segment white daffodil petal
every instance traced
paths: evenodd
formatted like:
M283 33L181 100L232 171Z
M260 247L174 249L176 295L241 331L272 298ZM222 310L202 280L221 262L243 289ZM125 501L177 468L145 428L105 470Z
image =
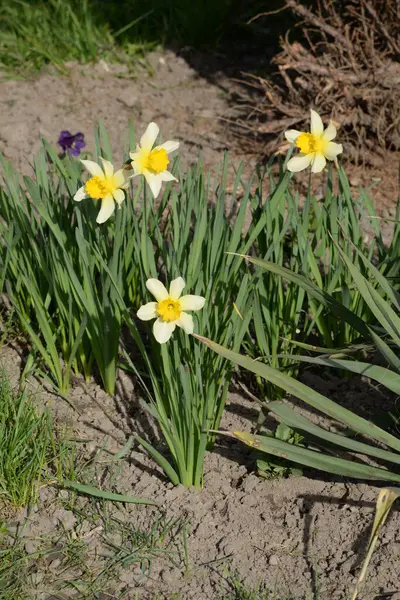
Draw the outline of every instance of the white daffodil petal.
M146 170L144 173L144 176L149 186L154 197L155 198L157 198L161 190L162 184L162 180L159 174L153 174Z
M176 326L177 325L183 329L187 334L189 334L193 333L194 329L193 317L189 314L182 312L179 318L176 322Z
M147 321L158 317L157 308L157 302L150 302L146 304L142 306L141 306L137 312L137 317L143 321Z
M100 157L101 161L102 161L104 173L106 176L107 177L111 177L114 173L114 168L111 162L107 160L102 157Z
M287 164L287 169L292 172L299 172L307 168L311 164L312 160L312 154L308 154L306 155L299 155L290 159Z
M131 161L131 165L135 175L143 174L142 173L140 167L140 162L138 159Z
M287 130L284 135L285 135L285 138L291 143L295 143L295 142L297 139L303 132L297 130L291 129L293 130Z
M170 285L169 292L170 297L175 300L179 299L185 286L185 282L183 278L182 277L178 277L178 278L172 281Z
M116 189L116 190L112 192L113 197L116 203L120 206L124 200L125 198L124 192L120 189Z
M315 111L311 109L311 133L318 136L322 135L324 129L322 120L318 113Z
M331 120L328 126L324 131L321 137L325 140L330 141L334 139L336 137L337 131L336 127L332 121Z
M146 286L149 291L155 298L159 302L165 299L169 296L168 292L164 285L158 280L154 278L146 280Z
M159 176L163 182L176 181L178 181L176 177L175 177L168 171L164 171L160 173Z
M153 326L153 333L155 338L158 343L162 344L167 342L170 338L172 334L176 327L176 322L167 322L160 320L162 319L157 319Z
M337 156L343 152L343 148L342 144L340 144L333 142L329 142L326 146L324 150L325 157L329 160L335 160Z
M196 311L202 309L205 303L205 298L200 296L194 295L185 295L180 298L180 305L182 310L192 310Z
M93 176L97 176L103 179L104 177L104 173L100 166L96 163L94 161L86 160L81 159L81 162L84 166L87 171Z
M148 126L145 132L142 136L140 140L140 148L147 150L151 150L158 136L159 132L159 128L157 124L152 121Z
M114 173L114 182L116 187L125 188L129 186L129 177L126 170L124 169L120 169Z
M167 153L168 154L178 149L179 147L179 142L175 141L166 141L166 142L156 147L157 151L159 149L164 149Z
M85 185L80 188L77 191L74 196L74 200L78 202L79 202L88 197L88 195L86 192Z
M111 194L109 194L103 198L101 202L101 208L99 212L97 217L96 222L100 224L104 223L114 212L115 206L114 200Z
M325 156L321 153L317 152L319 153L316 153L314 159L312 163L311 172L314 173L318 173L322 171L325 167L326 165L326 161Z

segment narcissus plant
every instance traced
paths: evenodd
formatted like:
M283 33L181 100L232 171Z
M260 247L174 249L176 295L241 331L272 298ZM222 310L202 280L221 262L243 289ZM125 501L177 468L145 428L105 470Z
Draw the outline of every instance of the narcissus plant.
M197 311L204 307L205 298L197 295L189 295L181 296L183 290L185 286L185 282L181 276L171 282L169 292L160 281L154 278L147 280L146 287L155 298L157 302L150 302L140 307L137 313L138 318L144 321L156 319L153 328L153 333L156 340L161 344L168 341L177 326L181 327L185 332L189 334L193 333L194 329L193 317L185 311Z
M159 128L156 123L151 122L142 136L135 152L130 152L131 164L134 171L134 176L143 175L151 190L155 199L159 195L161 188L163 182L176 181L176 179L167 169L170 162L168 155L179 148L179 142L175 141L168 141L153 148L159 133Z
M303 132L296 130L286 130L285 135L286 139L295 145L300 150L299 154L288 161L287 169L292 172L299 172L310 166L313 173L319 173L326 167L326 160L337 161L337 156L343 152L343 145L331 141L336 137L337 131L333 122L331 121L325 130L322 120L317 111L311 110L311 132Z
M112 164L101 157L103 168L93 161L87 160L80 160L86 169L92 176L76 193L74 197L74 201L80 201L89 197L96 200L101 200L101 208L95 221L100 224L105 222L114 212L116 203L119 209L125 197L124 191L129 185L129 181L125 171L122 169L115 172Z

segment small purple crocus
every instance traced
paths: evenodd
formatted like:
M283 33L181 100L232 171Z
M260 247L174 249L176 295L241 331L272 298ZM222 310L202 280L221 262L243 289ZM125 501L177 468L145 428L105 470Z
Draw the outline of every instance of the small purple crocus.
M61 147L64 153L68 152L69 153L75 156L77 156L81 153L81 149L86 146L84 139L84 133L79 132L75 134L71 134L68 130L65 130L60 132L58 143Z

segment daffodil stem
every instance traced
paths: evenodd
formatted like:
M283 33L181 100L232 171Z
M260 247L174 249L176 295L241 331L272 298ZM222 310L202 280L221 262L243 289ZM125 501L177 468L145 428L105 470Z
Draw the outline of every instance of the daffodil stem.
M310 170L309 179L307 193L304 207L303 212L303 222L305 227L305 231L308 232L308 225L311 200L311 191L312 177L312 173Z
M147 231L148 225L148 219L147 200L147 185L148 184L144 183L143 198L143 213L144 225L145 231Z

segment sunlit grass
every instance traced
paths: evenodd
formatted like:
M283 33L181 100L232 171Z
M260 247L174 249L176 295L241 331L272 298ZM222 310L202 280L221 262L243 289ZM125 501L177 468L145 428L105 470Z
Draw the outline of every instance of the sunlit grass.
M71 0L67 2L60 0L49 0L45 2L26 2L18 0L12 0L1 5L0 12L2 27L0 33L0 68L16 74L22 74L40 69L45 63L51 63L61 72L68 73L63 63L70 60L76 60L80 62L87 62L93 60L112 46L113 39L106 25L97 25L95 18L95 14L90 10L88 0L79 1Z
M83 506L70 507L74 514L75 520L73 526L66 529L61 527L56 530L33 537L24 530L24 522L16 533L0 521L0 600L30 600L41 597L42 592L63 599L70 593L79 591L80 600L91 600L102 597L103 593L109 593L111 597L126 599L134 597L132 591L119 584L122 573L133 574L144 582L150 577L154 560L166 566L180 565L182 558L182 535L183 519L172 520L158 514L145 525L139 527L128 518L121 520L115 514L115 508L108 509L106 505L88 502ZM58 565L52 564L56 555ZM97 542L93 548L93 536Z
M16 507L25 506L36 498L46 468L55 458L56 452L51 420L48 411L39 414L26 393L14 392L4 371L0 371L0 502L5 501Z
M60 73L69 74L65 63L71 61L86 63L101 59L113 62L123 62L131 69L138 57L160 45L174 44L189 45L196 48L216 48L222 38L231 32L232 26L236 26L239 33L245 28L246 20L256 13L261 0L254 0L247 6L237 7L235 0L206 1L199 3L181 0L166 3L160 0L145 4L128 0L10 0L0 4L0 69L14 76L23 76L37 71L47 64L52 64Z

